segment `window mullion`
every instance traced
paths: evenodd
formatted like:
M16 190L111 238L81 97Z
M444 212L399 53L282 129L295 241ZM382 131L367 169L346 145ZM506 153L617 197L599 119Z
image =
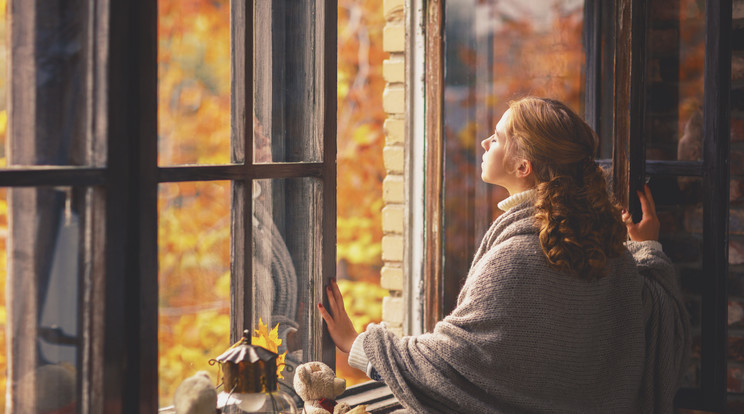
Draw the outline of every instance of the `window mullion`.
M240 178L232 181L231 238L231 344L240 339L244 329L252 330L253 310L252 253L253 207L252 202L253 172L252 166L253 156L253 142L252 123L254 114L253 101L253 2L231 1L231 162L239 164Z
M703 138L704 167L703 172L703 225L703 266L706 275L711 276L703 285L702 321L701 380L703 394L708 410L725 411L727 378L726 363L728 352L727 329L727 281L728 273L729 161L731 66L731 40L732 0L707 0L706 5L706 33L704 79Z
M109 0L105 20L109 22L106 50L98 54L97 66L107 68L106 85L100 85L107 92L105 98L105 128L108 148L106 194L106 259L103 386L105 410L112 413L156 412L158 408L157 379L158 354L157 337L158 294L157 273L157 151L157 2L146 0Z
M326 0L322 15L323 20L315 26L322 28L324 49L322 70L324 103L323 148L323 182L322 189L323 195L322 208L322 286L328 285L330 278L335 278L336 266L336 197L337 181L336 177L337 127L336 121L337 103L337 0ZM335 368L335 360L336 348L329 334L324 334L321 339L322 361ZM316 289L323 297L322 289ZM323 298L324 303L328 305L327 298Z

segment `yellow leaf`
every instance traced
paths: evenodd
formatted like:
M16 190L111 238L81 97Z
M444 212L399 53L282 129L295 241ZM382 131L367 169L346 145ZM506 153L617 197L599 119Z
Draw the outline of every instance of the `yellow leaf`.
M281 345L282 341L278 336L278 324L270 331L268 330L268 326L263 323L261 318L259 318L258 329L255 330L255 334L251 339L251 344L255 346L260 346L274 353L278 353L278 347ZM277 377L281 379L285 378L281 374L285 366L285 357L287 352L286 351L278 356L276 361L277 367Z

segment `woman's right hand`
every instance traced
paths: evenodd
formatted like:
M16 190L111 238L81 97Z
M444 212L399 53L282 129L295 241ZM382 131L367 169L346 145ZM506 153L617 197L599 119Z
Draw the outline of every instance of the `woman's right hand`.
M643 192L637 191L642 211L642 219L637 223L633 223L632 216L627 210L623 210L622 215L622 219L626 225L630 240L636 241L659 240L660 222L656 214L655 205L649 186L645 184Z
M349 353L354 342L358 335L345 309L342 295L335 280L331 280L331 284L326 289L330 310L330 314L320 302L318 305L321 315L325 321L332 339L341 352Z

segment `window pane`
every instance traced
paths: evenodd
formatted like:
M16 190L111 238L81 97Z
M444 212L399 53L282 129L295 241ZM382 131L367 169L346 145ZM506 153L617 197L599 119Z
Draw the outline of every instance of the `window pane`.
M6 8L2 7L0 11L0 169L7 165L6 153L7 109L6 99L7 93L7 43L7 31ZM7 320L6 297L7 259L8 213L7 194L6 188L0 188L0 332L6 332ZM5 407L5 397L8 367L6 349L6 335L2 334L0 338L0 380L0 407Z
M8 28L16 35L10 37L10 77L13 86L12 109L8 114L4 111L6 103L3 95L0 117L0 129L11 128L10 141L6 147L8 154L7 163L1 166L64 165L80 166L103 162L105 149L97 150L98 159L94 162L90 126L93 113L88 112L89 103L94 100L92 88L88 88L92 74L87 69L88 46L92 43L87 36L87 1L45 3L45 7L37 7L35 2L14 2L14 16ZM2 2L4 21L6 2ZM10 83L2 82L3 91Z
M368 323L381 321L381 298L389 295L388 290L380 288L382 228L382 180L386 174L383 156L385 137L383 126L386 115L382 100L386 83L383 77L383 60L390 57L383 49L383 30L386 22L382 0L370 0L362 2L354 0L340 0L338 6L338 42L337 193L337 278L351 319L358 331L363 331ZM347 387L362 382L370 381L365 373L348 365L348 355L337 350L336 361L337 376L347 380ZM403 62L388 59L386 64L403 66Z
M160 165L189 164L225 164L230 162L230 0L159 0L158 5L158 161Z
M8 215L7 192L7 188L0 188L0 331L4 333L7 332L6 286L7 272L7 250L8 224ZM0 336L0 372L2 372L0 379L0 406L5 407L5 394L7 381L8 367L7 353L6 355L7 346L6 333Z
M453 308L462 277L466 275L476 247L491 221L500 213L495 204L508 195L504 188L484 184L480 178L481 140L491 135L510 100L527 95L546 96L564 101L580 114L582 109L584 52L582 46L583 0L553 0L529 2L515 0L497 1L454 0L446 2L446 35L444 125L445 140L444 191L444 262L445 293L444 314Z
M688 371L683 385L687 387L700 387L701 347L701 309L703 284L707 276L703 270L702 263L703 259L702 248L703 231L702 226L703 216L702 201L703 203L702 179L698 177L653 177L649 183L656 202L657 212L661 225L660 241L664 251L674 263L680 280L680 284L690 318L693 339Z
M88 336L81 325L83 296L81 287L89 287L90 256L84 246L90 246L89 232L86 228L86 192L83 188L53 188L20 188L7 190L8 198L2 197L4 222L8 217L7 234L12 242L9 246L7 261L7 320L3 314L3 323L7 322L10 344L8 357L12 363L8 381L15 412L59 412L74 411L79 395L77 386L83 367L81 360Z
M322 148L324 115L322 62L317 58L324 54L315 52L323 50L323 28L317 25L316 14L322 11L314 1L293 2L287 1L255 2L254 85L254 163L283 162L317 162L322 160Z
M286 390L292 386L294 368L301 363L320 359L320 337L321 327L319 315L315 315L314 306L321 301L321 287L318 283L321 279L321 216L322 188L319 180L308 178L295 179L258 180L253 183L253 284L254 296L253 311L254 319L253 326L259 326L259 320L270 328L278 327L278 335L282 342L278 350L281 354L286 351L286 364L280 384Z
M652 0L649 5L650 12L653 17L649 19L647 70L647 104L645 136L646 148L646 158L650 160L669 160L702 161L703 126L702 111L704 87L703 77L705 46L705 1L693 0Z
M158 236L159 254L159 339L159 397L161 406L171 405L175 389L184 379L193 375L200 370L206 370L214 381L218 380L217 367L208 365L209 359L217 357L230 346L230 182L198 182L189 183L161 184L159 188L159 232Z

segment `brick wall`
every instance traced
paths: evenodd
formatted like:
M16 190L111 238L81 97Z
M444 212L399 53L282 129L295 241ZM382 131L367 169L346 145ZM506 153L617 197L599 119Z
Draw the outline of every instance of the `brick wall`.
M406 198L404 181L405 159L405 61L404 57L405 47L404 0L383 0L383 10L386 22L383 34L383 50L389 53L389 57L383 64L383 75L387 83L383 97L383 106L387 116L384 127L386 139L383 151L383 157L387 175L383 183L383 196L382 225L383 229L382 252L383 267L381 271L381 286L391 293L383 299L382 318L389 328L398 335L402 335L404 316L404 302L402 294L404 275L403 268L406 220L404 215Z

